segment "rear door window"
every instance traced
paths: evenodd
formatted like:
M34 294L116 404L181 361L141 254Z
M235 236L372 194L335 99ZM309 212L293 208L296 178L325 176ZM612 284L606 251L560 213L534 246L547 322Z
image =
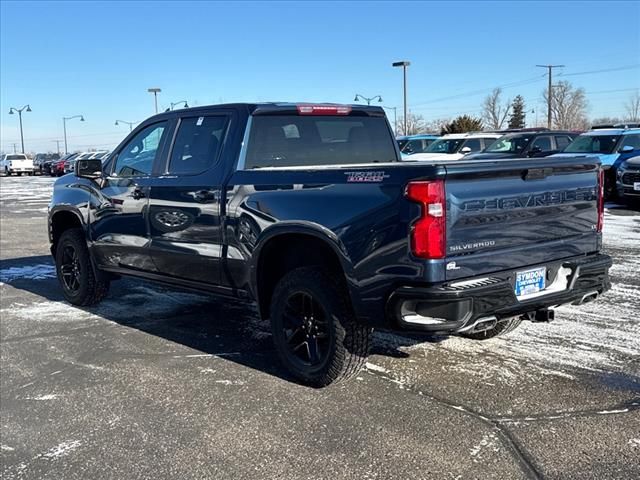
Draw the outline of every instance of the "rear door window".
M471 149L471 152L477 152L481 150L482 150L481 142L481 138L476 138L474 139L470 139L465 142L462 148L463 148L467 147Z
M228 123L228 117L223 115L217 116L206 116L183 118L180 123L175 141L173 146L168 168L169 173L181 175L192 175L200 173L206 170L216 163L226 131Z
M555 136L556 146L557 150L563 151L571 142L572 141L570 137L566 136Z
M536 138L532 144L531 149L533 149L537 147L539 148L541 152L547 152L553 150L551 142L551 137L549 136L542 136L537 138Z
M306 116L284 115L252 116L252 125L246 155L244 168L250 169L255 168L293 166L338 165L388 162L396 161L395 141L383 117Z

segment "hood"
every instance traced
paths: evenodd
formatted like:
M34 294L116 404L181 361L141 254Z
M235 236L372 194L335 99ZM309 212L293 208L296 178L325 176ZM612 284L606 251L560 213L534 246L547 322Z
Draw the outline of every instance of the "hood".
M636 156L626 160L625 163L628 166L630 166L634 168L640 168L640 156Z
M597 157L600 161L603 166L610 166L614 164L619 155L618 153L607 154L587 153L558 153L551 156L547 158L560 157Z
M427 161L450 160L456 160L460 159L465 155L458 153L453 154L431 153L417 153L402 159L405 160L410 160Z

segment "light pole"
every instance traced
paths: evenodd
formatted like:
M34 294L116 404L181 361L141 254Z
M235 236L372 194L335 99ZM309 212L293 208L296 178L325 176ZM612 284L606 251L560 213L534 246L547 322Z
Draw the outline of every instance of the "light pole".
M52 140L53 143L54 141L57 145L57 153L60 154L60 140L56 139L57 140Z
M65 156L68 152L67 141L66 124L66 121L71 119L80 118L80 121L84 122L85 121L83 115L74 115L76 116L67 117L63 117L63 126L64 136Z
M115 123L116 126L120 124L121 123L129 125L130 131L131 133L132 129L132 126L139 122L131 122L120 120L116 120Z
M154 94L155 111L156 115L158 113L157 94L161 92L161 88L155 87L153 88L148 88L148 92Z
M184 104L184 107L182 108L189 108L189 107L186 100L182 100L182 101L175 102L171 102L170 104L170 108L169 108L165 111L169 111L173 110L173 107L180 104Z
M24 153L25 149L24 148L23 129L22 120L22 111L26 109L26 112L30 112L33 110L31 110L29 105L26 105L19 109L14 107L10 107L9 114L13 114L18 111L19 118L20 130L22 153Z
M372 100L378 99L378 103L383 101L381 96L377 95L373 97L366 97L359 94L355 94L354 102L357 102L359 99L367 102L367 105L370 105Z
M394 114L394 134L396 135L398 134L397 130L397 107L394 107L382 106L382 108L387 109L393 110Z
M407 135L408 126L407 117L407 81L406 70L410 63L409 61L400 61L392 63L392 67L403 67L403 81L404 113L404 134Z

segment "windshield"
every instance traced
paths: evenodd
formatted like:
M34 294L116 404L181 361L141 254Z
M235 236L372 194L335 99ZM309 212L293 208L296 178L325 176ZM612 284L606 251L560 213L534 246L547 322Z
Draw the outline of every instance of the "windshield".
M620 135L580 135L564 150L564 153L590 153L609 154L613 152L620 137Z
M485 149L485 152L494 153L520 153L526 148L531 139L531 136L525 135L508 135L498 139Z
M437 140L430 145L425 151L425 153L436 153L453 154L458 151L465 140L463 137L458 139L443 139Z
M7 160L25 160L27 157L24 155L16 154L12 154L14 155L7 155Z

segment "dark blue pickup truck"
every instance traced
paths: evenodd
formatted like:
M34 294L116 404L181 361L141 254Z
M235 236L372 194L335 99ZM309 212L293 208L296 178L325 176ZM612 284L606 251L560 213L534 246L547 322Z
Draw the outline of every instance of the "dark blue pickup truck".
M551 321L556 305L589 302L609 288L608 271L612 260L601 252L603 212L602 176L598 160L586 157L438 162L403 161L382 108L355 105L266 103L218 105L170 111L145 120L113 152L107 161L80 160L74 173L57 180L49 210L49 237L65 299L76 305L94 305L107 295L110 281L127 275L255 302L263 318L270 319L276 349L285 366L301 381L318 387L354 376L366 360L373 328L466 336L480 340L509 332L523 320Z

